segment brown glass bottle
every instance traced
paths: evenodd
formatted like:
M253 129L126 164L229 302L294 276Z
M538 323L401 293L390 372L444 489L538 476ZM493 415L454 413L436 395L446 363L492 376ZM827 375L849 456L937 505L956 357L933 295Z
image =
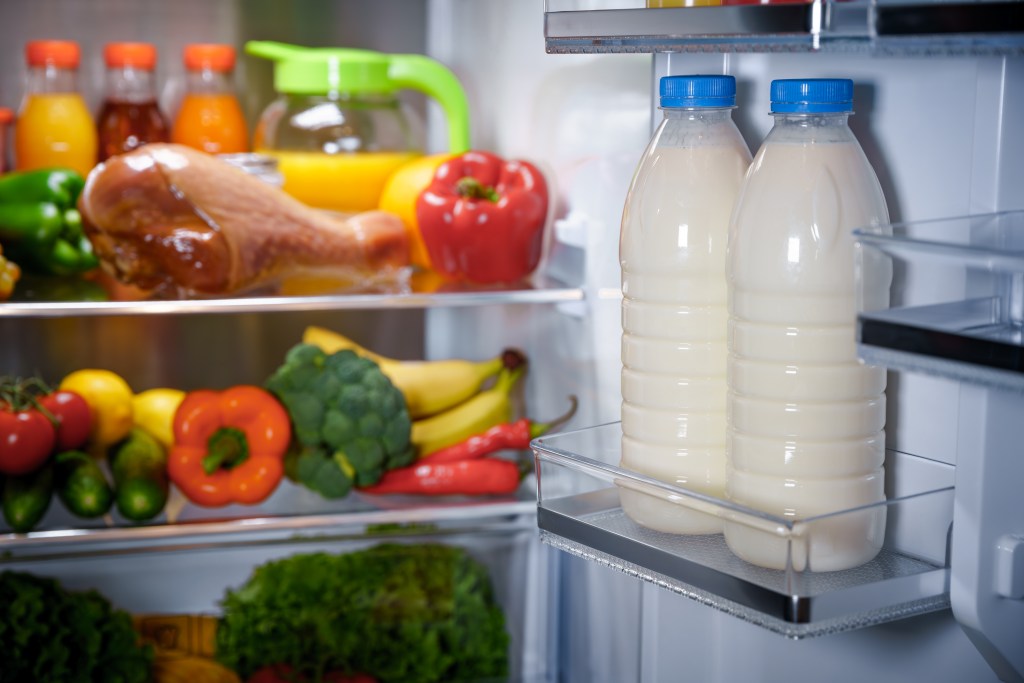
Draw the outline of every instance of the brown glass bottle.
M98 161L103 161L111 156L132 150L149 142L167 142L170 138L170 125L159 108L156 98L155 80L156 50L152 45L141 43L112 43L105 46L104 55L107 67L107 82L106 95L97 120L99 143Z

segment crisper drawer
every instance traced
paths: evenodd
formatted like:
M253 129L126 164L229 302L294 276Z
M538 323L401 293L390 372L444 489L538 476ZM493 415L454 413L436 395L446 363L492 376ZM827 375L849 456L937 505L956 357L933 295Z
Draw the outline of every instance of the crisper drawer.
M182 534L172 543L137 538L135 544L60 546L7 557L0 561L0 573L11 571L56 578L67 591L96 590L118 608L133 614L138 630L164 648L157 655L186 650L209 656L215 645L227 655L221 659L261 656L260 638L269 652L308 652L329 662L328 650L341 652L362 640L367 651L360 661L387 661L390 675L369 671L378 681L509 681L537 683L554 679L546 606L557 602L548 594L553 554L538 540L532 506L453 518L421 512L418 523L399 524L356 514L320 528L296 529L287 534L251 532L215 537ZM394 673L403 661L411 667L405 674ZM253 669L240 666L243 682ZM364 561L368 553L380 553L373 562ZM208 631L224 629L223 640ZM360 633L346 633L348 623ZM412 657L426 660L417 667Z
M671 485L619 466L622 433L618 423L537 439L533 445L538 468L538 522L544 540L553 546L648 581L788 637L801 638L854 629L949 607L948 537L953 515L953 467L918 457L889 450L886 461L886 499L883 503L834 512L796 522ZM656 531L636 523L623 509L623 499L632 502L703 513L741 531L767 539L786 560L784 569L769 569L740 560L727 546L723 534L683 535ZM860 527L866 520L885 526L876 557L858 566L840 571L811 571L815 545L827 543L836 529Z

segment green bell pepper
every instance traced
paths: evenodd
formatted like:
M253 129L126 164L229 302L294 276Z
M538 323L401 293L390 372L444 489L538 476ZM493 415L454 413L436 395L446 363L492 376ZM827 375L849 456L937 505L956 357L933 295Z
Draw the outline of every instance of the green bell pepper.
M0 178L0 203L41 202L54 202L62 209L74 208L78 197L84 187L84 178L75 171L58 168L8 173Z
M76 172L63 169L46 169L36 171L16 172L0 177L0 243L7 249L12 260L35 272L57 275L72 275L92 270L98 266L98 260L89 241L83 232L81 215L75 207L78 197L84 186L84 179Z

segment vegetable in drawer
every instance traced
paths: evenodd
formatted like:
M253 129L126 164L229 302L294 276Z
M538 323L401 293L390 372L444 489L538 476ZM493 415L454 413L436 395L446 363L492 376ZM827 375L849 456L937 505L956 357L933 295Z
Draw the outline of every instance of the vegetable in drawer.
M0 680L72 683L150 683L153 654L152 646L139 644L129 614L113 608L108 600L96 592L72 592L63 588L57 581L25 573L0 571L0 652L3 656L0 666Z
M438 544L386 544L342 555L322 553L301 554L260 565L245 584L228 592L223 601L223 617L217 629L217 659L246 679L263 668L285 666L297 679L312 682L334 680L336 675L368 674L381 683L425 683L503 679L507 675L509 639L502 610L495 598L488 569L461 548Z

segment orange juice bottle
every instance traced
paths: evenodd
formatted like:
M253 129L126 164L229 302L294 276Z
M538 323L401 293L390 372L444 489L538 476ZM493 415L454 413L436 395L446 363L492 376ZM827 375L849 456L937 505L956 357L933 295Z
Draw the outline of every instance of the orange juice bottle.
M29 68L27 90L19 114L15 132L15 169L22 170L55 167L69 168L85 175L92 169L97 160L97 136L93 120L78 88L77 71L80 60L80 50L78 44L72 41L41 40L29 42L26 46L26 57Z
M232 88L231 78L235 64L235 49L229 45L209 44L191 44L184 48L184 61L187 72L186 93L172 127L172 141L214 154L242 153L248 150L248 136L247 125L241 108Z

